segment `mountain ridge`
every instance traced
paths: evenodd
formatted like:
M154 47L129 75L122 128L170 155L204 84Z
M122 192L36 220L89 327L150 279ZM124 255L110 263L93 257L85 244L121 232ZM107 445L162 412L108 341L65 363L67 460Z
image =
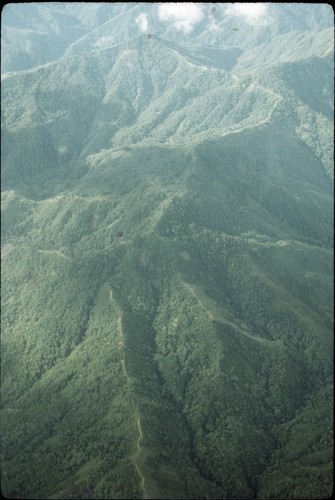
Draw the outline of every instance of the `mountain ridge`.
M116 106L114 112L122 112L114 126L115 127L109 125L110 130L109 134L116 136L113 140L113 147L122 145L125 140L124 133L125 132L121 131L121 136L119 130L120 126L124 128L124 125L128 124L128 128L130 125L130 130L127 131L127 142L139 142L143 142L143 136L150 134L150 139L145 139L151 141L156 138L155 137L152 132L156 129L157 138L158 142L165 142L170 139L166 134L166 129L173 127L174 133L173 131L174 136L170 140L176 141L177 137L176 132L180 134L179 130L185 132L191 127L194 130L193 135L196 140L201 140L207 136L208 136L210 129L208 121L201 125L200 124L200 119L194 116L195 121L188 123L189 119L185 120L186 113L189 115L188 110L187 94L178 93L177 99L180 101L181 106L180 111L174 113L174 114L169 111L171 106L166 108L166 112L162 106L161 101L161 93L163 89L159 87L155 90L159 92L157 96L161 102L154 107L150 104L148 110L146 104L148 102L149 96L147 88L151 86L152 90L149 92L153 92L156 84L145 77L140 84L140 91L137 89L139 111L136 111L127 101L127 95L118 101L114 101ZM283 98L283 92L279 93L277 97L277 92L256 83L251 84L247 80L251 77L247 74L242 81L239 81L240 76L233 74L231 77L231 92L237 92L238 97L242 103L237 105L246 109L251 106L247 101L248 95L245 91L247 85L250 90L257 89L261 92L256 94L259 98L259 111L263 114L258 118L251 118L250 126L256 126L259 124L265 123L272 118L272 113ZM216 117L216 121L212 126L214 133L218 135L218 123L223 120L225 120L227 124L228 132L233 131L234 129L234 125L230 123L229 113L222 107L222 103L219 102L215 96L215 88L217 88L217 92L222 93L221 85L224 84L226 89L229 89L226 82L222 78L226 79L225 72L219 73L214 70L217 79L216 82L212 78L210 84L213 89L212 99L208 93L203 98L202 95L198 105L190 101L190 105L202 109L205 104L208 107L212 107ZM80 87L85 83L85 89L81 90L86 93L91 85L93 93L91 99L96 100L96 91L101 92L101 96L105 93L104 101L110 106L111 106L114 99L113 96L111 104L108 104L109 97L108 96L110 92L114 94L118 92L118 88L123 85L125 80L129 80L132 71L131 66L135 64L135 66L139 65L135 61L138 56L134 56L133 62L129 61L130 69L122 69L122 64L123 57L121 52L121 58L117 57L113 67L116 63L117 65L114 69L110 68L112 72L110 78L112 78L113 72L118 72L123 75L117 85L114 81L111 91L103 90L103 82L97 87L95 82L92 87L92 77L87 72L87 78L80 83L80 81L76 81L73 76L71 78L74 84ZM184 73L187 69L184 65L178 69L182 62L178 60L174 60L172 56L171 63L172 72L174 67L177 74L181 69ZM328 149L327 157L323 160L328 171L331 167L331 150ZM168 121L164 123L163 128L161 127L162 132L156 128L155 123L161 123L162 115L164 118L164 113L168 116ZM197 84L201 83L200 77L203 81L203 85L208 85L208 78L204 74L199 74ZM84 59L79 59L78 62L73 61L77 70L81 71L80 67L82 66L81 60L88 67L84 57ZM24 75L19 76L20 79L29 77L33 78L39 76L39 69L37 73L33 72L33 74L29 73ZM148 125L148 131L143 133L145 126L143 126L143 118L147 115L149 120ZM261 111L261 107L265 104L261 101L266 97L269 101L268 109L265 108L265 112ZM48 67L44 70L51 71L57 70L55 71L59 74L58 63L54 66ZM245 118L246 122L242 127L249 127L250 118L246 116ZM129 89L128 94L131 99L134 99L133 90ZM199 88L194 96L194 91L191 91L191 97L193 95L193 99L199 95ZM233 111L234 120L236 120L235 116L237 116L238 110L237 106ZM226 133L225 128L224 122L220 125L222 133ZM169 92L165 95L170 101L173 95ZM96 135L93 139L93 143L98 143L99 139ZM155 108L159 110L159 116L155 117ZM129 131L133 129L133 139L130 138ZM141 120L141 125L137 127L136 123L138 119ZM62 145L59 147L66 150L69 146ZM237 123L243 123L243 117L241 117ZM309 143L314 149L320 147L317 145L313 145ZM257 114L257 108L253 110L255 117ZM194 67L194 71L197 70L201 71L199 67ZM5 86L7 78L5 79L3 87L6 92ZM198 121L198 131L194 126ZM271 105L272 96L276 99ZM192 72L193 68L189 68L187 72ZM206 132L201 132L201 128L206 129ZM141 110L145 113L142 119ZM235 126L237 129L241 129L240 125ZM106 63L102 63L109 65L108 59L106 59ZM331 112L327 110L327 114L329 117ZM211 120L211 114L206 120ZM150 49L149 54L153 54ZM320 114L320 118L325 115ZM182 128L178 129L178 124ZM59 109L56 113L60 114ZM94 116L91 109L90 113ZM250 97L254 100L252 94ZM138 118L135 117L137 112ZM99 69L97 65L95 69ZM181 79L185 79L184 75ZM26 84L22 79L22 83ZM321 120L320 125L323 126ZM131 125L133 121L135 125ZM116 139L119 135L120 139ZM256 121L256 124L251 122ZM17 122L14 126L17 127ZM83 129L83 133L86 134L86 133ZM79 62L79 68L77 67ZM229 98L229 92L228 94L228 100ZM321 119L325 121L325 118ZM322 137L321 133L319 137ZM255 107L254 101L253 106ZM198 134L198 139L196 139ZM217 105L215 102L216 99ZM106 134L105 130L104 134Z

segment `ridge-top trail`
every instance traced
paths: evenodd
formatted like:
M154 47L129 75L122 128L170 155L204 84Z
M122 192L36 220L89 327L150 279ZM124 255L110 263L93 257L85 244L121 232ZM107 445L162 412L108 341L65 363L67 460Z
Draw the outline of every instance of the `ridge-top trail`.
M146 459L153 454L152 451L147 449L143 447L143 439L144 439L142 426L141 421L141 416L138 411L135 411L135 415L137 428L138 432L138 437L136 443L136 451L134 457L134 462L136 470L140 479L140 488L143 494L143 499L154 499L161 498L159 490L155 485L155 481L151 477L149 478L144 471Z
M143 434L141 424L140 416L138 413L136 416L136 420L138 432L138 437L136 445L137 449L135 455L135 466L138 473L140 477L141 484L141 488L143 492L143 498L148 498L147 493L145 486L145 478L143 473L141 469L141 455L143 455L143 450L141 447L141 443L143 439Z
M155 495L149 496L145 485L146 481L142 468L144 461L144 457L145 451L142 447L141 444L143 440L143 432L141 424L141 417L139 411L135 406L134 416L138 433L138 436L136 442L136 447L133 460L135 468L140 479L140 487L143 493L143 498L155 498ZM130 376L126 366L125 347L125 334L123 328L122 322L123 318L121 311L119 311L119 317L117 325L119 340L118 344L120 349L122 353L121 358L121 364L124 375L127 381L130 382ZM113 291L110 287L109 292L111 301L115 302L113 295Z

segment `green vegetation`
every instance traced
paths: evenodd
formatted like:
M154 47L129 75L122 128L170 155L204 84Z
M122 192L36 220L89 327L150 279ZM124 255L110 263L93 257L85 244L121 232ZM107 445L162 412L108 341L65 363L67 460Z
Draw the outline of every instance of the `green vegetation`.
M330 170L331 101L329 30L283 33L279 13L276 37L249 35L252 48L204 44L185 45L159 36L135 35L122 44L97 44L115 20L113 15L105 27L95 25L93 3L89 9L62 11L70 26L69 11L88 33L50 65L6 75L3 81L2 304L2 386L1 411L2 493L9 498L327 498L332 494L333 198ZM116 39L125 27L135 24L125 6L115 11L126 19L115 32Z

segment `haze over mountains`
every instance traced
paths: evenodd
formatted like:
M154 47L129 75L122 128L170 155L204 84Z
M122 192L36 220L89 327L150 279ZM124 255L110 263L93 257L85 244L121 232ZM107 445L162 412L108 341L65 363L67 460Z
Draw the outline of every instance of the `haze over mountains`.
M328 498L332 493L333 169L333 11L328 4L225 4L35 3L6 5L2 17L2 429L2 494L11 498Z

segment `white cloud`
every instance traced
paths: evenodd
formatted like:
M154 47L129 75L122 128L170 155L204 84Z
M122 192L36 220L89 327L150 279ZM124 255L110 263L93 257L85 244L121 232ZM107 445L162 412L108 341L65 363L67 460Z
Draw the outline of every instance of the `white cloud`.
M142 13L135 19L135 21L139 26L140 31L143 32L147 32L148 30L148 19L146 14Z
M265 20L267 18L268 4L264 3L235 3L233 4L227 4L226 13L235 16L244 18L244 20L252 24Z
M193 29L195 24L197 24L203 17L203 10L201 5L197 3L161 3L159 6L159 18L163 21L172 21L176 29L184 31L186 33L190 33Z

